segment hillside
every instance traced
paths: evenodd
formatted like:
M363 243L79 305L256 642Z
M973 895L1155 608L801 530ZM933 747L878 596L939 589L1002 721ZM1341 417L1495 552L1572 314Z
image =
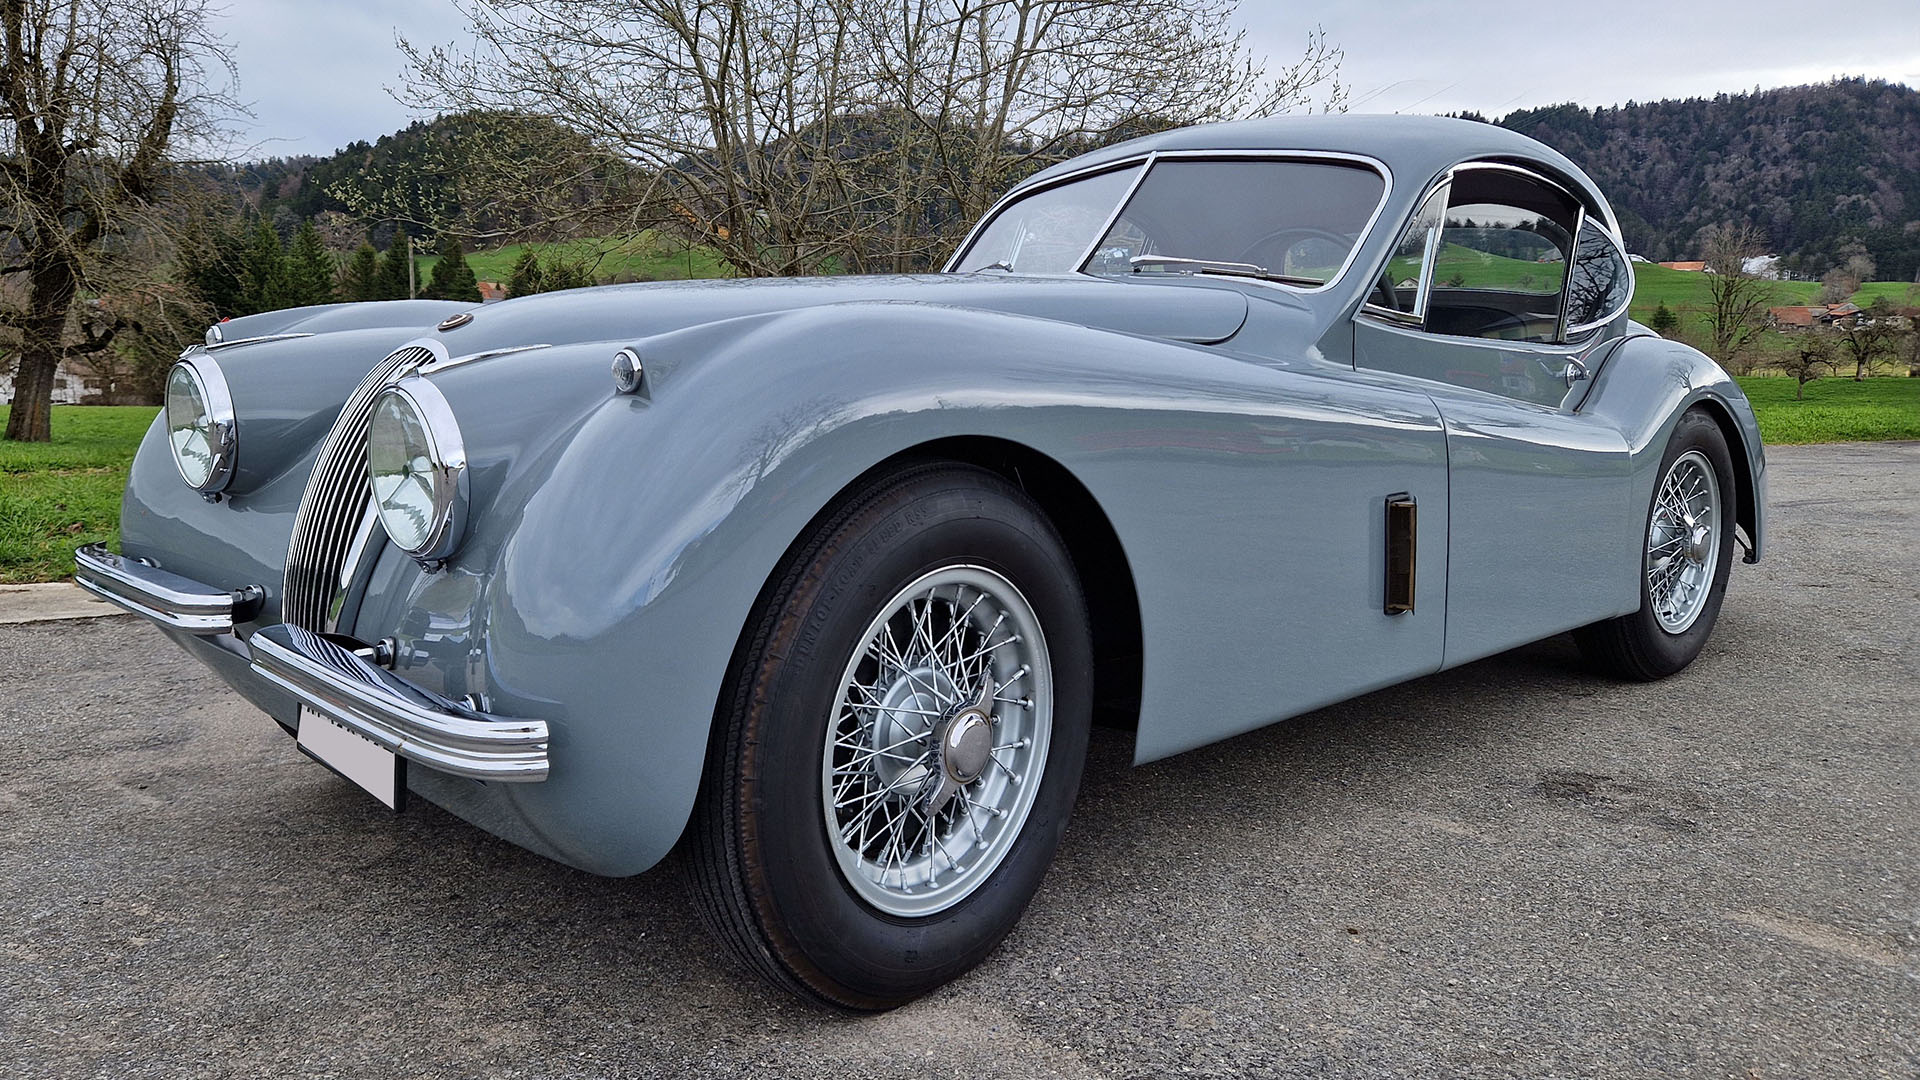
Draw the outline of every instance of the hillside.
M1840 261L1848 243L1860 243L1876 262L1879 280L1912 281L1920 270L1920 91L1883 82L1849 78L1824 84L1590 110L1573 105L1516 111L1494 122L1552 145L1584 167L1610 196L1632 249L1654 261L1700 258L1695 234L1705 226L1724 221L1747 221L1761 228L1792 271L1815 278Z
M1587 169L1610 196L1634 252L1656 261L1699 257L1698 230L1726 220L1758 225L1794 275L1815 279L1860 247L1874 259L1878 281L1910 282L1920 275L1920 90L1853 78L1818 85L1591 109L1570 105L1517 111L1493 122L1553 144ZM357 211L369 222L462 220L486 233L549 221L556 212L573 220L621 186L620 167L603 159L589 181L571 167L593 156L579 136L556 124L493 114L468 114L425 121L323 158L294 158L206 168L203 175L232 194L235 204L269 216L289 235L295 222L323 211ZM555 184L535 205L499 199L485 161L524 184L529 175L551 170ZM385 245L387 227L376 228L376 242ZM408 230L423 237L432 230L416 224Z

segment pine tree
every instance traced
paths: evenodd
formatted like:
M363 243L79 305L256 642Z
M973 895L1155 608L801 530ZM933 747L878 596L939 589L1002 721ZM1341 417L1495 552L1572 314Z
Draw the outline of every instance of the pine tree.
M1658 306L1651 317L1649 325L1656 332L1664 336L1678 325L1679 320L1676 314L1662 302Z
M180 281L193 289L212 310L217 318L227 318L246 313L246 291L243 273L246 258L247 240L244 232L229 221L195 221L180 245L175 269Z
M395 300L411 298L410 239L404 232L397 232L380 265L380 282L379 299Z
M342 268L338 291L342 299L352 302L379 300L383 298L381 276L378 253L369 241L364 240Z
M331 303L335 298L335 280L337 269L334 259L326 249L315 226L310 219L303 222L290 245L287 256L291 303L296 306Z
M458 239L451 232L443 232L436 247L436 260L427 286L420 295L427 298L478 303L481 299L476 276L465 260L463 251Z
M555 291L593 286L595 282L586 264L582 262L557 259L545 268L544 285L546 291Z
M543 271L535 251L527 247L513 265L508 283L507 294L510 299L535 294L546 290Z
M253 230L244 255L241 275L242 289L241 310L235 314L250 314L292 306L292 287L287 259L278 234L266 220L262 218Z

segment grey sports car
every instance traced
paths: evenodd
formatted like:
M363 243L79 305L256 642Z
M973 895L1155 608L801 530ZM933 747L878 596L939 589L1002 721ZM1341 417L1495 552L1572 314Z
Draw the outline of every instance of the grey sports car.
M1751 562L1764 545L1764 456L1749 403L1712 361L1628 321L1633 272L1608 203L1576 165L1540 144L1490 125L1430 117L1292 117L1179 130L1106 148L1032 176L994 207L939 275L657 284L583 289L479 307L418 301L307 308L231 320L183 355L131 473L120 552L79 551L77 581L159 625L296 738L299 749L398 809L412 793L552 859L604 875L639 874L679 847L709 923L746 965L779 985L845 1010L887 1009L975 966L1019 919L1063 837L1093 721L1131 728L1137 762L1158 758L1567 630L1604 672L1642 680L1678 673L1701 651L1720 607L1738 534Z

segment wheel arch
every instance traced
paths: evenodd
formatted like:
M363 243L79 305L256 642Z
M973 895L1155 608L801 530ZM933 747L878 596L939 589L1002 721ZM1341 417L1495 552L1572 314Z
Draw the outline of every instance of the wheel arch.
M716 689L714 721L709 727L706 769L713 766L712 748L725 730L720 721L755 627L763 615L772 590L815 531L851 499L889 474L918 465L942 462L971 465L999 475L1031 496L1059 532L1080 577L1087 603L1094 648L1094 722L1099 725L1136 733L1141 699L1143 645L1140 605L1131 566L1108 515L1085 485L1057 460L1025 444L994 436L964 435L935 439L900 450L863 471L839 489L792 540L768 576L738 632L723 684Z
M1709 394L1700 397L1691 407L1699 409L1719 427L1728 444L1734 464L1736 495L1736 525L1746 533L1749 553L1744 560L1750 563L1757 561L1760 548L1760 504L1758 483L1753 463L1757 455L1753 446L1748 445L1747 437L1727 404L1716 396Z

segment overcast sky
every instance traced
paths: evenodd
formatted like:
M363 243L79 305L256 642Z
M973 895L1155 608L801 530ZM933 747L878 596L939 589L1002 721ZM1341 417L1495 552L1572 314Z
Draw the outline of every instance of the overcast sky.
M1355 0L1313 5L1275 0L1241 0L1241 17L1253 46L1279 66L1301 53L1308 28L1317 21L1346 53L1341 78L1351 89L1351 111L1434 113L1470 109L1497 116L1517 108L1566 102L1609 105L1823 81L1835 75L1864 75L1920 87L1920 15L1913 0L1856 0L1839 9L1767 0L1608 0L1604 3L1506 3L1489 0ZM226 27L240 67L240 95L257 114L245 127L250 157L329 153L356 139L371 140L405 125L413 116L385 91L403 81L396 33L422 45L462 40L461 17L447 0L230 0Z

